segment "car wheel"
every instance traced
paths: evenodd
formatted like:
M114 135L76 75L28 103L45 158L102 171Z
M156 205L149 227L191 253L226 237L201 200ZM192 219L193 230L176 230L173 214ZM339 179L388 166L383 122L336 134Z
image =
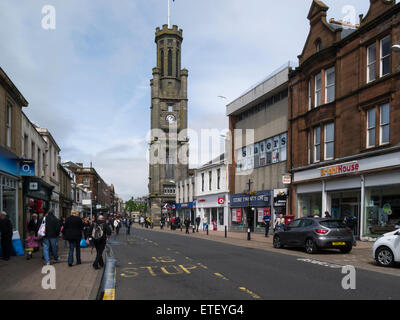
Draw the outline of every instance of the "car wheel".
M345 254L350 253L352 249L352 244L347 244L345 247L341 248L340 249L341 252Z
M306 240L305 247L307 253L309 254L313 254L317 252L317 247L313 239L310 238Z
M377 249L375 257L376 257L376 261L378 264L379 265L385 267L390 267L394 265L394 256L392 251L387 247L381 247Z
M278 248L277 249L283 248L283 244L282 246L280 238L279 236L275 236L273 240L273 244L274 248Z

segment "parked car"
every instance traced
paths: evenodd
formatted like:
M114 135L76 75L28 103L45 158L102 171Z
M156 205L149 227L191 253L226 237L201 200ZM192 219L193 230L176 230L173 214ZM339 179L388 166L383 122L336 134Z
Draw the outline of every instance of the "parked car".
M385 267L389 267L394 266L394 264L400 262L400 229L392 232L387 233L378 238L374 244L372 250L372 254L378 265Z
M353 237L352 230L345 225L341 220L326 218L301 218L293 221L284 227L284 229L277 230L274 235L273 242L274 248L282 248L286 246L291 247L304 247L307 253L311 254L315 253L320 249L329 249L331 248L338 249L343 253L347 253L351 252L353 244Z

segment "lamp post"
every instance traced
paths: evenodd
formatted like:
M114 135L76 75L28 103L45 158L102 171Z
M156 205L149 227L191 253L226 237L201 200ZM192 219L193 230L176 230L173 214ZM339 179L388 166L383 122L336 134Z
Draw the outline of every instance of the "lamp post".
M248 188L248 213L247 217L248 233L248 240L251 240L251 229L250 222L251 220L249 218L252 211L250 197L251 199L251 186L252 182L250 178L248 184L247 182Z

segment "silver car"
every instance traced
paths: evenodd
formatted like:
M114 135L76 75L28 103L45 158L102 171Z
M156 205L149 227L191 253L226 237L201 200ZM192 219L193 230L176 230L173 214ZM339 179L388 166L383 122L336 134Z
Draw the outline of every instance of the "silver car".
M353 242L353 237L352 230L345 225L342 221L328 218L301 218L293 221L282 229L276 231L273 240L273 244L275 248L282 248L286 246L291 247L304 247L307 253L311 254L315 253L320 249L329 249L331 248L338 249L343 253L348 253L352 250Z

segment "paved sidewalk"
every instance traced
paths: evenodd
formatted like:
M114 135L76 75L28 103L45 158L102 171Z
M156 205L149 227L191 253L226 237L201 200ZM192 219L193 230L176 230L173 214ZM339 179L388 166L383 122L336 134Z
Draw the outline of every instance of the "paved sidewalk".
M385 268L377 266L372 256L372 250L373 242L366 242L358 241L357 244L349 254L343 254L338 250L322 250L316 254L310 255L300 248L293 248L277 249L273 248L273 233L267 239L265 235L252 233L250 242L247 239L247 233L232 232L228 232L226 239L224 231L217 231L209 230L209 236L205 232L200 230L194 234L191 229L189 236L204 239L226 243L234 245L256 249L260 249L299 257L299 259L305 259L305 263L311 263L317 261L325 262L341 266L350 265L363 269L393 275L400 276L400 267L398 266L391 268ZM169 229L160 230L160 227L155 227L152 231L169 233L186 236L184 228L181 233L180 229L173 231ZM136 225L133 228L142 228Z
M75 265L76 261L74 256L74 267L69 267L67 261L69 249L64 247L64 240L59 240L59 248L60 262L52 264L55 268L56 272L56 290L46 290L42 289L42 279L47 275L41 273L44 265L42 258L42 249L38 252L34 253L34 258L28 261L25 256L17 257L13 257L8 261L0 260L0 300L95 300L100 283L103 269L95 270L92 266L96 253L95 249L87 248L81 248L82 265Z

